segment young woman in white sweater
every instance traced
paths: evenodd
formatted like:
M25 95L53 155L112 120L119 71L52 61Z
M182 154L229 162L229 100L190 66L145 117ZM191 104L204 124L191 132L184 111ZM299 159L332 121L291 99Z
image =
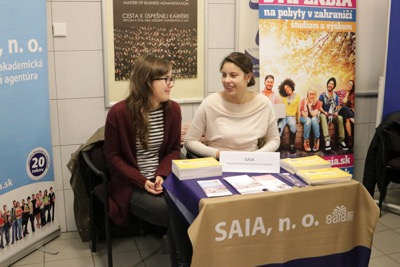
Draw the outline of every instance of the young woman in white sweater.
M221 151L259 151L274 152L279 148L280 142L279 133L272 103L266 96L247 89L255 84L252 61L245 54L238 52L234 52L224 58L221 64L220 69L222 76L222 83L224 90L210 95L204 99L195 114L186 136L185 141L185 146L188 151L200 157L212 156L218 159ZM205 143L200 142L200 138L204 135L207 142Z

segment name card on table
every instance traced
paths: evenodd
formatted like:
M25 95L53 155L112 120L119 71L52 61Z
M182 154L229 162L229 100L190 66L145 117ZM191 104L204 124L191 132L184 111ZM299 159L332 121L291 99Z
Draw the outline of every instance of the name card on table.
M219 160L222 165L222 172L261 173L280 173L280 152L254 152L232 151L221 151Z

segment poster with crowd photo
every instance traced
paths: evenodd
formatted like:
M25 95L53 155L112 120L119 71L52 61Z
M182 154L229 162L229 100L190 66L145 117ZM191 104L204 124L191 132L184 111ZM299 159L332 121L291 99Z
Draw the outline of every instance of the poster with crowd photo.
M170 60L173 64L173 76L178 79L174 86L173 98L176 91L179 98L198 97L203 97L203 78L199 71L203 68L202 56L203 52L198 40L203 37L202 29L199 25L199 17L203 17L204 11L197 8L205 3L198 4L198 0L160 1L114 1L104 3L106 12L105 23L107 51L112 51L112 55L106 55L108 68L106 72L109 80L109 101L114 102L120 100L128 95L116 91L126 92L127 84L133 65L137 58L144 54L150 53Z
M52 161L52 149L50 127L47 51L46 11L46 0L39 1L2 1L0 13L0 125L2 125L0 133L0 236L0 266L7 266L36 249L50 235L60 231L58 226L54 220L54 177Z
M260 67L260 91L271 98L274 104L281 136L281 145L280 150L282 158L291 157L301 157L316 154L330 161L332 165L353 173L354 111L354 103L356 46L356 0L330 1L319 1L297 0L292 1L274 0L259 0Z

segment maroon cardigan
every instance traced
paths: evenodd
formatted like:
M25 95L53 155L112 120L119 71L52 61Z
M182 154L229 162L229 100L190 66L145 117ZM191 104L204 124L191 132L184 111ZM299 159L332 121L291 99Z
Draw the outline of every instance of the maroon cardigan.
M129 207L131 192L134 187L143 188L147 179L140 172L138 167L136 151L136 133L133 129L132 122L128 112L126 100L123 100L114 105L108 112L105 128L105 154L111 177L109 187L110 192L109 197L109 215L113 222L119 225L127 225L129 216ZM181 112L180 107L175 101L170 101L171 105L164 110L164 137L162 145L159 152L159 165L154 176L160 176L167 177L171 171L172 164L171 161L180 157L181 122Z

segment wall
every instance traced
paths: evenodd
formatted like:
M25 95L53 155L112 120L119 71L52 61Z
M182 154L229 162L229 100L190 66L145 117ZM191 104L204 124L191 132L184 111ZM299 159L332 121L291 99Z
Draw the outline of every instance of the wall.
M47 0L47 8L49 59L49 79L52 137L55 173L57 202L56 211L59 218L64 218L60 223L63 231L76 231L73 212L73 194L69 182L71 174L66 166L72 153L99 127L105 124L106 111L104 103L104 91L102 59L101 1L97 0ZM378 78L383 72L384 53L385 47L387 4L388 0L381 1L367 0L359 0L357 12L357 68L356 73L357 91L376 92L378 88ZM235 50L235 26L236 13L235 0L205 0L205 22L206 32L205 41L206 53L205 64L206 83L205 94L221 90L219 67L221 59L229 53ZM357 98L355 133L357 137L355 141L355 179L362 180L362 176L365 158L369 143L374 133L376 113L377 99L374 94ZM181 103L184 122L189 121L199 103ZM52 30L52 23L65 23L67 27L67 37L53 37Z

